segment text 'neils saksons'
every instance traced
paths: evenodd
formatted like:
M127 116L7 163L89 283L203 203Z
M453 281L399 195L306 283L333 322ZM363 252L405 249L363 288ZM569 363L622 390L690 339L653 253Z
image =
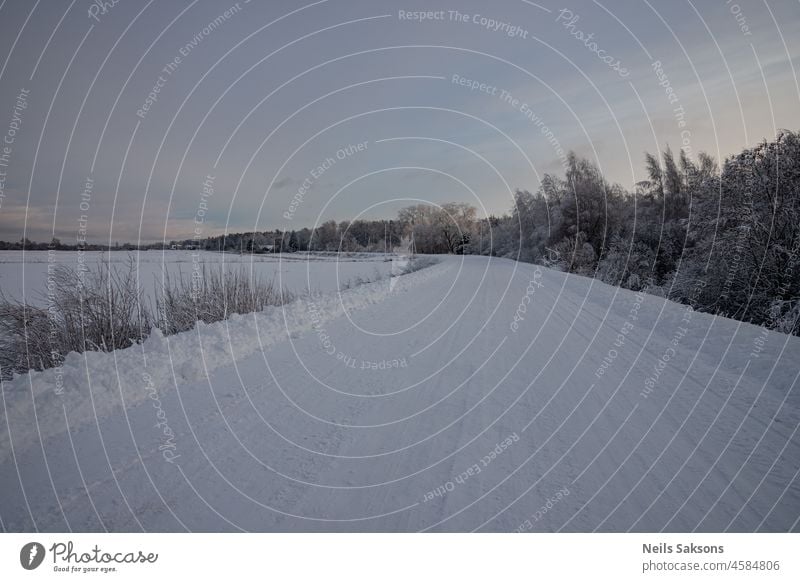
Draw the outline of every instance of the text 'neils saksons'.
M721 545L707 545L681 544L671 545L663 542L658 544L642 544L642 549L643 553L681 553L685 554L690 553L724 553L724 547Z

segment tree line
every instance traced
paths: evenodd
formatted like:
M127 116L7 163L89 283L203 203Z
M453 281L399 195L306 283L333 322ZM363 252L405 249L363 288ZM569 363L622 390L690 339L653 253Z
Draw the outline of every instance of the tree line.
M402 209L394 221L327 222L318 229L288 233L288 249L342 251L379 251L406 248L419 253L475 254L510 258L596 278L613 285L658 295L690 305L695 309L765 326L785 333L800 334L800 132L783 131L772 142L767 140L726 159L721 165L705 152L692 160L683 149L676 154L668 148L658 156L647 153L644 159L647 179L636 184L632 191L607 181L594 163L569 153L564 176L545 175L537 191L517 190L508 214L478 218L476 208L468 204L418 205Z
M730 157L720 164L703 152L694 161L681 149L676 156L668 147L660 156L645 154L646 180L637 183L632 191L607 181L594 163L569 153L564 176L545 174L537 191L517 190L509 212L501 216L478 217L476 208L461 201L440 205L422 204L403 208L393 220L328 221L312 229L239 233L142 246L130 245L101 247L108 250L139 248L191 248L244 253L314 251L345 252L413 252L425 254L473 254L511 258L591 277L629 289L660 295L702 310L800 336L800 132L782 131L775 137ZM26 239L18 243L0 243L0 248L39 248ZM55 240L43 248L71 248Z
M460 252L508 257L600 279L611 284L659 295L703 311L757 324L800 336L800 132L781 131L774 140L763 142L725 160L720 168L712 157L702 152L694 161L682 150L676 156L668 147L660 157L646 153L645 162L648 179L636 184L632 192L606 181L595 165L570 153L564 177L546 175L536 193L518 189L509 214L474 221Z

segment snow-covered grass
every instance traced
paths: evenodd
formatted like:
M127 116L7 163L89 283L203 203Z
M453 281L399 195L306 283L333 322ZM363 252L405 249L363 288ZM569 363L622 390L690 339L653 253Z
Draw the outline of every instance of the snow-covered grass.
M154 326L167 335L192 329L197 321L211 323L227 319L230 315L260 311L269 306L281 305L301 294L309 296L337 289L345 289L386 278L391 272L385 256L366 253L294 253L290 255L244 255L197 251L91 252L3 251L0 256L0 377L9 378L12 374L55 367L71 352L108 351L128 347L145 339ZM417 268L432 264L425 260Z
M41 292L47 299L47 306L33 305L0 295L0 377L7 378L13 373L23 373L30 369L39 370L57 366L67 353L90 351L109 351L127 347L140 341L150 332L154 319L142 302L142 295L136 283L136 278L132 263L126 268L119 268L97 263L93 268L81 272L59 266L49 274L47 287Z
M271 281L243 270L224 270L219 267L208 267L204 266L190 277L166 275L163 288L156 294L155 322L157 327L166 335L192 330L197 322L212 323L224 320L235 314L244 314L262 311L268 307L282 305L292 300L293 296L290 292L282 290Z
M183 250L153 251L120 251L108 252L91 251L83 253L72 251L0 251L0 289L6 297L42 306L47 306L47 298L44 293L48 280L48 269L59 265L76 270L106 263L123 269L132 260L135 266L137 281L142 290L145 303L152 302L165 277L189 277L199 269L219 266L223 269L237 271L244 270L256 277L271 280L284 291L297 295L312 293L324 293L338 290L342 283L359 277L373 278L376 270L383 276L389 276L391 265L384 255L372 253L335 253L331 252L254 255Z
M191 253L191 268L187 271L165 262L160 279L154 277L151 294L145 294L140 270L142 253L115 252L93 254L94 261L87 263L77 252L75 265L56 261L54 253L29 253L25 256L20 252L20 258L47 259L32 262L46 267L43 288L23 301L0 290L0 377L9 378L13 374L56 367L69 352L108 351L128 347L144 340L155 326L165 335L191 330L197 322L212 323L224 320L232 315L259 312L270 306L282 305L296 297L283 273L295 273L294 281L307 263L307 296L319 294L319 287L329 288L329 284L317 271L324 265L335 264L338 279L339 262L346 265L358 264L357 275L339 286L341 290L381 280L387 276L386 257L366 254L298 253L290 257L229 256L213 253ZM402 261L403 270L391 276L407 274L434 264L437 260L428 257ZM256 268L276 262L291 265L269 279L268 270ZM362 275L367 267L373 269L370 275ZM172 253L170 258L180 258L180 254ZM311 283L312 273L317 285Z
M60 402L70 401L70 420L76 426L104 414L121 402L126 408L148 397L143 384L153 384L160 388L199 379L218 369L301 333L321 328L326 322L383 300L390 295L400 293L428 278L441 275L442 270L426 269L403 278L391 288L386 280L364 284L342 292L301 298L281 306L265 306L263 310L247 314L234 313L226 320L208 324L199 320L193 330L166 336L156 327L141 344L117 350L110 353L94 351L68 353L59 366L41 371L32 370L3 383L4 406L17 418L34 416L34 407L37 412L38 423L30 423L24 431L14 430L14 448L24 448L37 438L56 434L61 428L63 414ZM0 431L0 462L10 452L9 431Z
M210 323L224 320L232 315L261 311L269 306L282 305L291 299L291 294L276 287L273 282L247 272L242 266L237 270L225 269L219 264L212 267L203 266L189 277L165 275L163 283L156 291L154 305L145 304L137 279L135 265L131 260L126 266L99 262L83 270L74 270L58 264L48 275L47 305L42 307L0 297L0 377L9 378L12 374L55 367L71 352L102 351L107 352L131 346L144 340L155 328L168 335L192 329L197 322Z

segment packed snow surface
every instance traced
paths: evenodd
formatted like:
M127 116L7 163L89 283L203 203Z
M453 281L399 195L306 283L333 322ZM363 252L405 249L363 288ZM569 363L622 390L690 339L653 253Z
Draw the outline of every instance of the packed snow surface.
M169 337L153 335L144 344L112 353L70 354L62 368L19 376L3 384L0 432L0 522L6 531L473 531L797 531L800 512L800 399L796 385L800 366L800 339L735 321L699 313L657 297L625 291L593 280L503 259L447 256L430 268L336 292L335 269L315 272L316 264L301 262L320 281L317 293L280 308L236 318Z

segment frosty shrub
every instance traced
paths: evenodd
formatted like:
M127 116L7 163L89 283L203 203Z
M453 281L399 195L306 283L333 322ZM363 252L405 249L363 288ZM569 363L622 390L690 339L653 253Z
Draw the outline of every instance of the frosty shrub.
M35 369L39 370L54 366L57 354L53 354L49 348L50 325L46 310L34 307L3 297L0 301L0 370L3 379L8 379L16 372L21 373L29 369Z
M422 256L424 257L416 257L409 260L407 264L401 269L400 275L404 275L412 273L437 264L440 261L434 257Z
M242 314L261 311L270 306L281 305L293 299L291 294L278 290L272 282L254 276L244 269L202 268L195 277L165 277L163 286L157 290L154 309L150 309L143 299L134 263L130 261L125 267L112 267L106 262L79 272L59 265L48 280L48 291L41 296L41 307L0 296L0 374L5 379L32 369L41 370L58 366L69 352L110 351L128 347L144 340L155 325L166 335L192 329L198 321L211 323L223 320L235 313Z
M406 275L423 269L439 263L439 259L432 257L421 257L416 257L403 260L394 259L390 277L396 277ZM386 278L386 276L376 269L371 277L364 277L358 276L352 279L349 279L340 286L340 291L351 289L364 284L373 283Z
M48 278L48 292L42 295L44 308L0 296L0 372L4 378L33 369L40 370L58 365L69 352L106 351L128 347L144 339L151 329L152 319L142 303L141 293L136 280L135 266L131 261L125 268L112 268L106 262L79 272L59 265Z
M609 249L604 258L598 264L597 276L604 282L614 285L619 285L635 291L642 290L652 275L651 270L655 255L651 249L643 243L626 241L619 237L615 237L611 244Z
M591 276L597 263L596 255L592 246L588 243L585 233L580 232L574 237L567 237L553 247L553 251L561 259L557 261L557 268L562 271L584 275Z
M293 295L276 287L271 280L267 280L241 267L233 269L220 266L211 268L204 266L190 277L180 274L176 279L166 273L163 286L156 292L156 324L165 335L172 334L192 329L198 321L209 323L225 320L233 314L243 314L263 311L266 307L282 305L294 299Z
M780 332L788 334L797 334L800 323L800 300L789 301L775 300L770 307L770 318L772 322L772 328Z

